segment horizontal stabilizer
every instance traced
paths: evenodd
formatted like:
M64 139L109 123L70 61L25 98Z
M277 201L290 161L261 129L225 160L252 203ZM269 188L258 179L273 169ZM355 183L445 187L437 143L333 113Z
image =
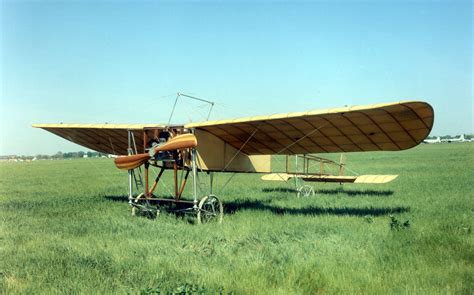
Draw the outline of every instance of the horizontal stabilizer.
M310 175L298 174L276 173L268 174L261 177L262 180L271 181L287 181L295 177L303 180L309 182L323 182L346 183L355 183L376 184L380 184L387 183L392 181L398 177L398 175L371 175L349 176L325 175Z
M359 175L361 176L357 176L356 181L355 179L354 183L361 183L376 184L380 184L387 183L392 181L398 177L398 175Z
M267 181L288 181L292 176L288 174L284 173L272 173L270 174L266 174L261 177L262 180Z

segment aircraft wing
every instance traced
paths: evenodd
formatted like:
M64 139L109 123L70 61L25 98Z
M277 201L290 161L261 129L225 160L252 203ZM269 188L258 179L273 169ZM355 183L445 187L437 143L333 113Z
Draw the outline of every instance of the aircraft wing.
M434 115L432 107L425 102L413 101L403 101L398 103L380 104L365 106L357 106L295 113L291 113L226 120L187 124L185 128L194 128L200 131L196 133L197 140L202 144L212 145L215 139L210 139L209 134L235 149L247 155L297 154L368 151L392 151L408 149L420 143L427 137L433 125ZM34 124L33 127L44 129L68 140L96 151L109 154L122 155L127 155L128 139L127 130L142 130L147 127L163 129L164 125L148 124ZM142 132L134 132L134 138L138 148L143 146Z
M34 124L32 127L41 128L70 141L88 148L102 153L118 155L127 155L128 141L128 130L138 130L142 131L144 127L152 127L161 128L165 125L156 125L150 124L146 125L140 124ZM135 143L140 151L143 146L143 132L134 132Z
M395 151L407 149L416 146L426 138L432 129L434 118L434 113L432 108L428 103L419 101L402 101L395 103L379 104L363 106L357 106L293 113L289 113L266 116L249 117L231 120L209 121L184 125L188 128L194 128L211 134L245 154L250 155L298 154L348 152L375 151ZM199 133L195 133L200 143Z

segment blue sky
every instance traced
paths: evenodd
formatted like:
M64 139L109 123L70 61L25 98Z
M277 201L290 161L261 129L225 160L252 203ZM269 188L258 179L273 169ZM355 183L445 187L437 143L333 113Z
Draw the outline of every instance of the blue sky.
M218 102L211 117L215 119L404 100L425 100L434 106L435 115L434 135L473 133L472 58L472 5L470 1L384 1L236 2L86 1L1 1L1 69L0 154L50 154L60 151L75 151L84 149L44 131L31 128L31 123L166 123L177 91L187 93ZM182 100L178 105L175 123L204 120L204 105Z

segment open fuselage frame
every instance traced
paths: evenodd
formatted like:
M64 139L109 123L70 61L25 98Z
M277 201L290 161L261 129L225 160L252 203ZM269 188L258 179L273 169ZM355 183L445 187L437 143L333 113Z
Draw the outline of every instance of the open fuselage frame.
M143 185L144 189L144 197L149 200L162 201L167 201L179 203L192 203L194 209L197 209L198 200L197 185L197 174L196 151L195 147L175 150L167 152L168 157L161 159L155 157L148 161L144 165L144 181ZM150 142L156 140L161 132L170 132L173 136L185 134L193 134L195 130L185 128L182 126L163 127L165 128L147 127L143 128L143 145L142 149L143 153L148 153L151 148ZM162 198L155 198L153 194L165 170L173 170L174 194L174 198L170 199ZM193 175L193 201L181 200L182 195L190 173ZM139 152L134 139L134 133L138 130L128 130L128 147L129 155L136 154ZM128 174L129 198L130 202L135 199L133 195L133 183L136 178L134 169L129 169ZM152 185L150 187L149 174L151 167L159 168L160 170ZM179 171L185 175L181 178L181 184L177 176Z

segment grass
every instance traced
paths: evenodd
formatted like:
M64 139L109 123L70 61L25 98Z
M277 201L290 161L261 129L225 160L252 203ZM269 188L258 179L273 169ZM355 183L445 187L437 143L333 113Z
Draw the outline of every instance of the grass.
M470 294L474 290L473 195L474 143L424 145L402 152L348 154L348 167L362 174L401 174L394 182L384 185L353 185L315 184L316 196L296 199L292 183L262 182L259 175L240 174L221 192L222 185L230 175L218 174L215 180L218 194L224 202L226 215L222 225L194 225L191 219L164 213L155 220L130 216L130 208L126 201L127 188L126 173L116 170L111 159L95 159L0 163L0 292L9 294L24 293L155 293L160 292L189 293L228 293L317 294L352 293L379 294L383 293ZM168 175L164 182L171 183Z

